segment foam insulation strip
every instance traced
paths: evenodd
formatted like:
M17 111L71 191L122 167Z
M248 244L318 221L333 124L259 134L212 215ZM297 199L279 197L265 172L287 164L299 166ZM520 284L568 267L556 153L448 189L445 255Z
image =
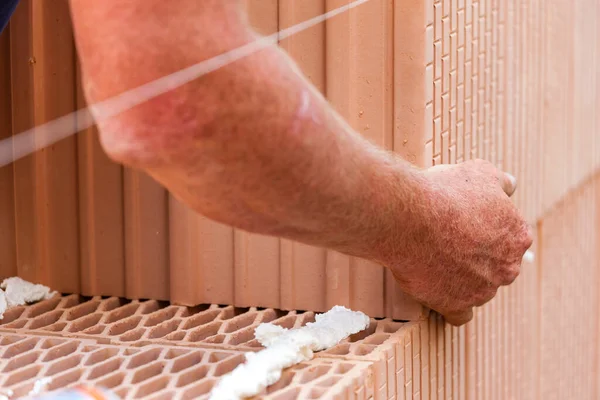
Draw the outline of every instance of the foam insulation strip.
M35 284L24 280L18 277L12 277L4 280L0 285L0 320L3 319L4 313L10 308L27 304L29 304L48 299L55 295L55 292L51 292L49 288L40 284Z
M313 352L326 349L335 346L342 340L369 327L369 317L363 313L353 311L341 306L335 306L328 312L316 315L314 323L309 323L303 327L291 330L269 323L259 325L255 331L255 336L265 349L255 353L250 352L246 354L246 363L241 364L230 373L222 378L212 391L211 400L234 400L255 395L279 380L283 369L313 358Z

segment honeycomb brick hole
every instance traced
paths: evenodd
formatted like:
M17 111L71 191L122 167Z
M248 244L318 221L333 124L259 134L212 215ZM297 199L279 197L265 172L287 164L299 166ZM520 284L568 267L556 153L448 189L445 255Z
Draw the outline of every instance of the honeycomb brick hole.
M272 323L288 329L297 328L314 321L315 313L311 312L284 311L271 309L245 308L217 305L205 305L194 307L178 306L152 300L127 300L114 297L102 297L98 296L89 298L76 295L68 295L50 299L31 306L17 308L10 310L10 317L0 321L0 330L41 334L56 334L76 338L92 338L109 343L142 346L153 344L170 344L214 347L250 351L257 351L262 347L254 337L254 330L260 323ZM373 321L368 330L352 336L348 341L359 343L375 332L391 332L401 325L389 320Z
M152 300L128 300L112 297L85 297L67 294L29 306L10 309L10 317L0 321L0 387L13 390L20 396L26 396L40 378L53 378L44 390L54 390L82 383L103 386L112 390L123 399L205 399L218 379L245 361L245 351L259 351L262 347L254 337L254 330L260 323L272 323L288 329L297 328L314 321L316 313L213 305L190 307L178 306ZM285 370L280 380L263 391L259 397L272 399L329 398L331 393L344 393L345 387L353 385L371 392L363 378L378 356L374 349L384 346L398 334L404 325L386 319L372 321L368 329L351 337L329 350L317 353L314 359Z

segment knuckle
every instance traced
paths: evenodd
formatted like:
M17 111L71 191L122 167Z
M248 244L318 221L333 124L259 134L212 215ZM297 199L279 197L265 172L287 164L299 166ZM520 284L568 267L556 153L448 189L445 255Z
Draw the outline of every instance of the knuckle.
M520 214L516 208L511 211L510 220L511 220L510 225L509 231L512 232L512 242L514 246L512 249L516 252L522 252L526 250L533 244L534 238L533 232L531 227Z
M513 283L517 278L520 275L521 265L520 263L516 263L506 268L503 274L502 285L509 285Z
M446 314L458 315L463 314L473 307L473 302L468 299L469 300L465 299L461 300L457 300L452 304L447 306L444 310Z
M471 303L472 306L475 307L480 307L486 304L489 300L486 296L480 295L479 295L475 297Z
M533 237L533 233L530 227L528 225L525 230L524 236L523 239L523 245L525 248L526 251L533 243L534 238Z
M490 301L496 296L497 292L497 287L493 286L488 289L483 291L474 297L473 302L473 306L478 307L482 306Z

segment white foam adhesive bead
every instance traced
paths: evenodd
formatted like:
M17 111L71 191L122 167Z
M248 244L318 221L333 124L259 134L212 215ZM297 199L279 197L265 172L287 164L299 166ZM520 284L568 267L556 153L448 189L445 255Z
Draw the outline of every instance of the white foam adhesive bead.
M3 319L3 313L8 309L16 306L28 304L51 298L56 292L51 292L49 288L40 284L35 284L24 280L18 277L12 277L6 279L0 283L0 319Z
M8 309L8 303L4 291L0 289L0 320L3 319L4 315L3 316L4 312Z
M341 306L335 306L330 311L315 316L315 322L307 324L303 327L289 330L269 323L261 324L255 329L255 337L266 348L258 352L246 354L246 362L240 365L227 375L223 376L211 392L210 400L236 400L256 395L266 388L280 379L282 370L296 364L313 358L313 352L327 349L334 346L344 339L367 328L369 324L369 317L361 312L353 311Z
M0 400L10 400L12 397L14 393L11 389L4 389L0 388Z
M50 377L46 377L38 379L34 382L34 386L32 389L29 393L29 396L32 396L40 394L46 387L48 385L52 382L52 378Z

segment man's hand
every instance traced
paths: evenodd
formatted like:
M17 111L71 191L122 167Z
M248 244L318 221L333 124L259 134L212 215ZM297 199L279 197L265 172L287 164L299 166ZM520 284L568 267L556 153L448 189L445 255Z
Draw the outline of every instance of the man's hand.
M424 215L420 234L405 238L397 263L393 261L388 264L404 290L431 308L441 313L450 324L461 325L472 319L472 307L480 306L492 299L500 286L511 284L519 274L523 255L532 243L532 236L527 225L509 198L516 189L516 182L513 177L498 170L488 162L476 160L452 166L446 165L431 168L425 172L430 187L428 204L430 209Z

